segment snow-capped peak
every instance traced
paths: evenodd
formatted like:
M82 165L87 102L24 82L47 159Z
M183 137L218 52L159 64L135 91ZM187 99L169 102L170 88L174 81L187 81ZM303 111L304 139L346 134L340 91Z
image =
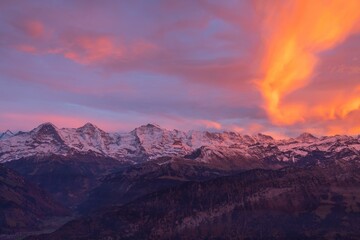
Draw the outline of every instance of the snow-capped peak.
M45 131L57 131L57 127L53 124L49 122L48 122L41 124L30 132L34 132L34 133L36 132L43 131L47 132Z
M29 135L32 140L33 141L43 146L48 145L46 146L51 146L51 148L60 148L60 147L64 142L59 132L60 131L56 126L51 123L47 122L40 125L36 128L30 131L29 134L24 133L23 138L25 138ZM27 142L30 143L30 140Z
M262 134L263 133L259 133L254 136L254 137L257 141L262 142L273 142L274 140L274 138L268 135Z
M140 130L144 131L149 130L165 130L163 129L157 124L151 123L147 123L149 124L143 125L133 130Z
M311 134L309 133L305 132L301 134L297 137L296 136L296 140L303 142L311 142L317 140L318 138Z
M105 132L96 126L91 123L86 123L85 125L76 129L77 132L81 134L79 135L88 135L92 137L92 138L101 137L101 135L105 134Z
M80 129L84 129L91 130L100 129L98 127L93 124L88 122L89 123L87 123L81 127L80 128Z
M14 133L12 131L8 130L7 129L4 133L0 134L0 139L3 139L8 138L14 135Z

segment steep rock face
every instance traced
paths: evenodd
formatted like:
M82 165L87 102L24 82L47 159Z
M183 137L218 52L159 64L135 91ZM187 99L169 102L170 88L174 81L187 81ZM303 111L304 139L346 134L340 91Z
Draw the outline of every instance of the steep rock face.
M53 233L30 238L29 239L166 239L240 239L256 239L260 238L275 239L355 239L360 236L358 225L360 221L360 165L358 161L335 161L305 168L287 168L279 170L251 170L237 175L201 182L190 182L161 192L153 193L121 207L114 207L90 216L81 218L70 222Z
M156 125L148 124L140 127L131 132L138 140L139 144L142 148L145 154L151 159L155 159L161 157L165 154L169 156L180 156L184 155L192 149L188 146L186 141L187 139L186 133L175 130L170 131L165 129L163 129Z
M30 132L30 134L35 143L40 143L38 144L44 143L48 143L56 145L60 145L64 143L64 142L60 136L58 131L56 127L53 124L49 123L44 123Z
M46 193L33 184L29 182L17 173L0 164L0 234L4 234L9 233L28 230L34 230L38 229L39 225L44 222L48 218L58 216L65 216L69 214L69 210L68 210L57 202L56 202Z
M89 123L88 123L83 126L79 128L75 129L62 129L60 132L64 140L68 146L71 146L82 151L97 151L100 153L106 153L108 150L108 146L111 142L111 136L107 133L103 131L95 126Z
M198 161L213 164L222 162L238 160L230 164L243 165L240 161L247 162L266 159L272 162L297 162L305 159L315 151L322 152L323 156L335 155L345 151L347 160L355 159L360 156L360 136L335 136L318 138L308 133L301 134L299 137L281 140L275 140L270 136L259 134L253 136L243 135L232 132L226 132L216 133L196 131L185 132L163 129L156 125L150 124L139 127L128 133L108 133L89 123L79 128L64 128L60 129L49 123L45 123L29 132L21 132L9 137L0 140L0 163L34 156L41 157L55 155L67 156L76 153L84 154L93 153L103 157L115 158L120 161L134 164L156 159L162 157L184 157ZM255 162L259 165L264 163Z

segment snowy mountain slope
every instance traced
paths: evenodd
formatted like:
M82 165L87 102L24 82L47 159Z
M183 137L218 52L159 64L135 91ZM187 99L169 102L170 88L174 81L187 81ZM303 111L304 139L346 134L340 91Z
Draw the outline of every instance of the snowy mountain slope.
M7 130L3 133L0 133L0 139L4 139L10 137L14 135L14 133L9 130Z
M89 123L79 128L58 128L50 123L44 123L29 132L20 132L14 135L7 135L0 139L0 162L4 162L32 156L45 156L53 154L65 156L75 153L91 153L101 156L115 158L122 161L137 162L145 161L165 156L177 156L204 162L218 161L224 159L232 159L255 160L266 159L272 161L291 161L295 162L313 155L317 153L324 157L339 157L347 159L355 159L360 157L360 136L334 136L317 138L308 133L301 134L299 137L281 140L275 140L270 136L259 134L252 136L231 132L214 133L205 131L194 131L184 132L176 130L167 130L153 124L143 125L127 133L108 133Z

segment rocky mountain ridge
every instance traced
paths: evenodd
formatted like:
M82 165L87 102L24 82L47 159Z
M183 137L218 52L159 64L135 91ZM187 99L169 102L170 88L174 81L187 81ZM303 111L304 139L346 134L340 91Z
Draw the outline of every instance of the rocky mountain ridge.
M0 163L28 157L55 155L65 156L77 153L89 153L105 157L110 157L124 162L137 163L151 160L166 156L175 157L183 157L203 162L211 162L215 159L218 161L237 158L249 160L270 159L274 161L286 162L290 161L295 162L303 159L313 152L319 152L324 155L334 155L338 154L350 160L360 156L360 136L349 136L343 135L316 137L308 133L303 133L299 137L279 140L275 140L270 136L259 134L251 136L232 132L222 132L192 131L186 132L175 130L167 130L153 124L149 124L141 126L128 133L108 133L90 123L78 128L58 128L50 123L45 123L28 132L20 132L16 134L0 138Z

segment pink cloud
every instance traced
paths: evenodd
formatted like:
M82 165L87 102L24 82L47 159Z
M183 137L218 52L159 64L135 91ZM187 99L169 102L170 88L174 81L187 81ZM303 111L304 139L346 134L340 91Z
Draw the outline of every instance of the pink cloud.
M110 57L122 57L124 53L123 47L119 45L115 44L115 43L110 37L106 36L97 36L93 37L87 36L80 36L72 39L66 39L67 43L66 49L63 53L64 57L79 63L86 64L103 60Z
M52 38L42 42L36 42L31 44L25 43L16 44L15 48L19 51L35 54L58 54L77 63L84 64L102 64L107 61L111 64L115 61L123 59L134 62L157 51L158 47L152 43L142 39L136 40L127 44L122 43L117 37L103 34L65 34L59 39Z
M202 119L200 120L196 120L196 123L200 125L205 127L206 128L215 129L219 130L222 129L222 125L219 122L213 121Z
M42 22L41 22L37 20L27 20L16 24L25 34L33 38L39 38L44 36L45 32L45 27Z
M11 113L3 113L0 115L3 120L7 122L11 122L12 127L15 129L29 130L44 122L44 118L46 121L51 122L56 125L61 126L68 127L81 126L81 124L85 122L86 123L85 119L83 119L79 117L69 117L57 115L47 114L35 114Z
M157 50L158 49L156 45L152 43L148 42L141 40L143 41L138 41L133 43L128 51L130 51L133 57L142 56Z
M230 125L229 128L229 130L234 131L232 132L243 133L245 129L243 127L235 125Z
M114 120L109 120L92 118L81 116L75 116L73 115L69 116L57 114L52 114L40 113L36 114L16 113L2 113L0 116L2 120L1 121L7 122L11 122L11 126L13 129L30 130L32 129L40 124L44 123L44 121L53 123L55 125L59 128L68 127L78 127L83 126L86 122L91 122L100 128L106 131L110 131L127 130L134 126L125 122L121 122ZM0 129L3 131L7 129Z
M30 53L36 53L37 51L37 50L34 46L26 44L19 44L21 45L16 45L15 48L19 51Z

